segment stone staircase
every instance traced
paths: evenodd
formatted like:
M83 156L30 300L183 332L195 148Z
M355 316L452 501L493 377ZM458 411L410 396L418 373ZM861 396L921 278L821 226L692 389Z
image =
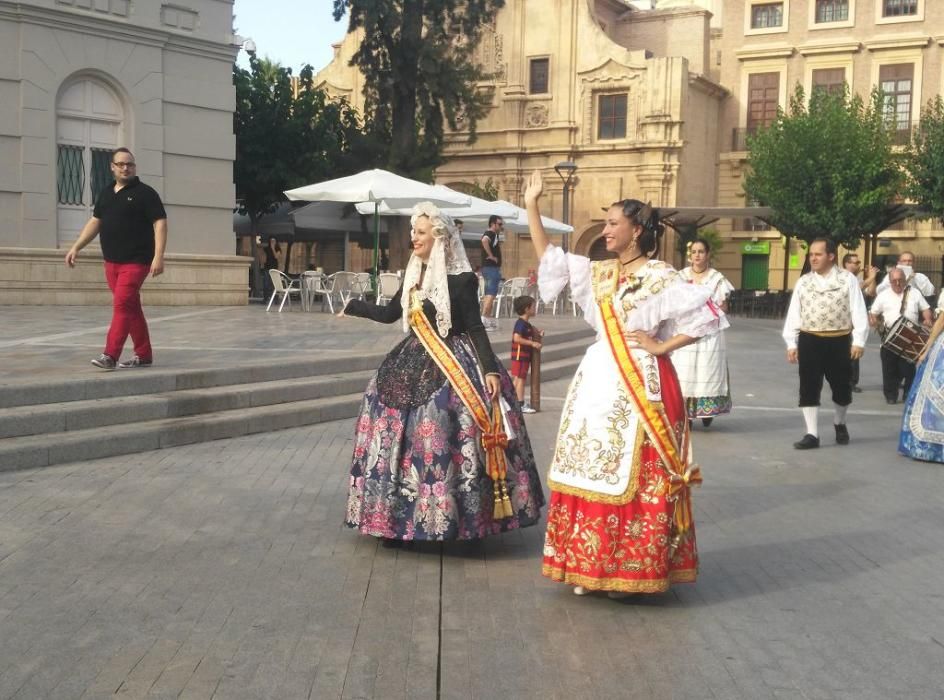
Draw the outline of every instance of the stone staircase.
M39 467L126 454L354 417L358 412L367 382L387 351L346 357L285 361L270 365L249 364L209 369L119 371L80 379L0 385L0 471ZM593 336L589 329L547 333L542 354L542 381L571 377ZM500 359L508 366L511 345L506 340L495 345Z

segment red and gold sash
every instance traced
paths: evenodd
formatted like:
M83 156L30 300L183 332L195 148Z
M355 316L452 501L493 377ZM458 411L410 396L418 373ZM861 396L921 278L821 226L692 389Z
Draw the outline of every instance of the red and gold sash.
M418 338L431 357L446 377L464 405L468 408L481 432L481 442L486 458L486 468L494 486L494 516L495 520L515 515L507 492L507 465L505 451L508 445L508 438L504 430L500 406L497 401L493 402L490 411L482 397L474 386L451 350L432 327L422 309L411 311L410 320Z
M678 535L684 535L692 526L692 514L690 485L702 483L700 468L689 465L688 452L688 431L686 426L683 438L685 443L680 447L663 408L655 406L648 400L639 367L629 348L621 319L614 309L612 298L597 298L606 336L621 377L652 444L659 454L667 470L670 482L668 495L675 498L674 518Z

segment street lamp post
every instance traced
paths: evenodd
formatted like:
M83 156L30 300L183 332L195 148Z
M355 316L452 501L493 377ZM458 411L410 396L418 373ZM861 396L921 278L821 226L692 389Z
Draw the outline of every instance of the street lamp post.
M570 218L571 194L574 175L579 167L572 161L562 161L555 165L554 169L563 181L563 220L565 224L571 225ZM569 249L569 233L564 232L562 239L562 248L566 253Z

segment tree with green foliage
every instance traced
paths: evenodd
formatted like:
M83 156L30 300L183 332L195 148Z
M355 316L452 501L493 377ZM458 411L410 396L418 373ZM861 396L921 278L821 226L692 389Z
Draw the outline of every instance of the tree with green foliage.
M905 208L898 203L903 185L903 173L899 155L894 152L891 132L887 125L882 93L874 90L868 103L857 95L814 90L807 103L802 87L798 84L787 112L781 111L774 122L748 138L750 170L743 185L747 198L773 209L768 222L786 236L798 238L808 243L817 237L829 237L849 249L857 248L862 238L874 240L879 233L905 216Z
M236 110L234 116L236 155L234 170L238 211L249 217L254 235L261 216L273 211L284 199L285 190L331 178L348 175L373 165L377 151L369 136L370 127L363 124L356 111L345 100L334 100L313 84L313 71L310 65L303 67L294 86L291 70L249 52L249 69L233 66L236 96Z
M922 111L921 119L913 134L908 156L908 184L906 190L908 197L928 213L931 217L944 221L944 100L938 95L927 104Z
M339 21L347 14L349 18L348 32L363 30L363 38L351 61L365 76L364 92L366 111L378 139L389 144L385 166L394 172L429 181L434 168L441 163L446 128L467 130L469 143L475 141L477 122L486 115L491 100L487 92L479 90L478 83L490 77L475 60L475 51L480 38L506 0L406 0L399 2L384 0L334 0L334 18Z

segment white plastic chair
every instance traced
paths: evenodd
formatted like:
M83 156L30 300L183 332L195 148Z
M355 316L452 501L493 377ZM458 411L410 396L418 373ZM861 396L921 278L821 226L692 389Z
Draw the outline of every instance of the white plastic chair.
M360 273L355 273L355 281L352 287L352 294L363 300L365 297L372 289L371 282L371 273L367 272L362 272Z
M334 313L331 297L331 282L322 272L310 271L302 272L302 292L303 308L310 311L316 296L321 296L322 306L323 311L325 303L327 303L332 314Z
M400 279L396 273L381 273L378 277L378 288L377 303L380 305L385 305L391 300L398 290L400 285Z
M356 273L343 271L339 271L329 276L331 288L331 296L339 300L343 309L352 296L356 296L359 285L357 282L357 277Z
M301 292L301 286L299 280L293 280L282 272L276 269L269 269L269 273L274 289L266 310L269 311L277 295L282 294L282 300L278 310L280 314L287 300L291 309L291 297L293 294L299 296L299 302L302 303Z
M507 280L500 286L498 295L496 296L494 306L496 319L500 317L503 304L503 301L507 306L510 316L513 311L513 303L515 298L522 295L527 294L529 283L528 278L524 277L516 277Z

